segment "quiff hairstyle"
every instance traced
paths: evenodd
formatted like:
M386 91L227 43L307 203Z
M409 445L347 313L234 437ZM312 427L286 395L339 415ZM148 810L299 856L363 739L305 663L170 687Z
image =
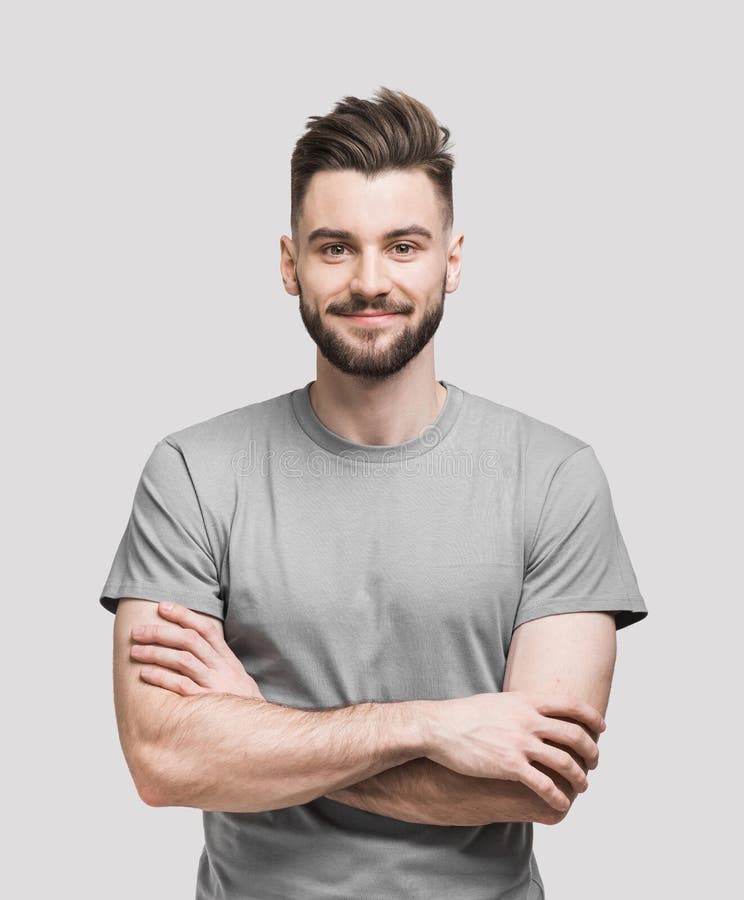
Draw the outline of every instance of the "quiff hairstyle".
M297 237L299 220L310 180L317 171L355 170L372 176L386 171L404 169L422 169L431 180L441 202L444 229L451 227L453 222L452 173L455 158L448 151L449 129L439 123L429 108L408 94L380 86L375 93L376 101L346 95L326 116L309 116L305 133L298 139L291 157L291 206L290 221L293 239Z

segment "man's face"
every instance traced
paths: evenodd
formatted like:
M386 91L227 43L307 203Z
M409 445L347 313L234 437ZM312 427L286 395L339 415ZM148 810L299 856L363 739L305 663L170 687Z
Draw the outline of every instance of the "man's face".
M299 306L303 324L325 358L340 371L368 379L383 379L401 370L430 342L443 316L445 292L455 289L447 281L449 231L444 233L441 206L430 178L420 170L397 170L372 177L353 171L315 173L310 182L296 236L294 280L300 300Z

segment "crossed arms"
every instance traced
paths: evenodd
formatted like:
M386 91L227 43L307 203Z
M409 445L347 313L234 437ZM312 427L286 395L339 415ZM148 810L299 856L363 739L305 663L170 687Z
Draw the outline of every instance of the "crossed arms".
M364 810L406 821L443 825L466 825L515 821L558 822L565 816L522 782L464 775L436 763L422 755L421 703L369 704L318 713L279 707L260 698L201 690L189 697L164 679L146 679L142 667L131 658L130 627L136 623L164 623L156 604L146 600L121 600L115 622L114 673L116 713L122 747L141 798L151 806L182 805L215 810L256 811L304 803L321 796ZM536 691L575 695L605 715L615 660L615 626L612 614L583 612L543 617L523 624L513 634L502 691ZM318 749L316 768L298 777L298 755L281 751L279 735L292 737L292 747ZM536 761L534 768L549 774L571 803L577 794L565 779ZM260 742L261 734L271 734L277 739ZM324 747L334 748L324 765ZM578 755L571 755L587 771ZM597 734L583 728L595 741Z
M555 824L565 818L566 812L558 812L522 782L466 776L439 765L426 758L419 758L326 796L364 810L412 822L442 825L521 821ZM547 692L553 689L575 695L589 703L604 716L608 705L616 654L616 629L612 613L578 612L544 617L523 623L513 634L506 666L503 691L521 690ZM566 778L534 761L534 766L550 775L572 803L577 794ZM571 754L586 772L586 766L576 753ZM598 735L587 730L596 741Z

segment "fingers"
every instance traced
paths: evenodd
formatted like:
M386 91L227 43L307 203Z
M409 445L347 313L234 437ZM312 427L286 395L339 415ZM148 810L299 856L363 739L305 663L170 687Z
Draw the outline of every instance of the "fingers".
M540 741L536 741L534 747L530 747L528 755L531 759L540 763L562 776L571 784L577 793L582 793L588 789L588 779L585 772L569 753L562 749L551 746Z
M169 621L194 631L202 637L218 656L232 657L233 655L225 641L219 625L215 622L205 620L204 616L197 614L192 610L176 602L166 603L160 602L158 606L158 613Z
M205 688L209 688L209 678L210 670L189 651L176 650L156 645L136 644L131 646L130 656L137 661L154 664L171 670L186 676L197 684Z
M596 769L599 761L599 750L597 745L581 726L576 724L548 718L547 724L540 735L553 742L572 749L584 760L588 769Z
M142 679L151 684L162 687L172 692L185 696L208 693L206 689L201 687L187 677L157 666L143 666L140 673Z
M538 712L545 716L565 716L583 722L594 732L598 734L604 731L606 727L606 723L599 711L586 702L574 697L539 697L534 705Z
M206 665L211 666L216 662L218 655L210 643L199 633L189 627L185 627L178 624L161 623L163 624L150 624L138 626L132 629L131 636L134 641L143 644L161 644L172 648L189 651Z
M541 727L536 730L535 734L540 737L571 748L577 752L585 761L588 768L593 770L597 767L599 760L599 750L596 743L581 725L556 719L546 718Z
M565 813L570 808L571 802L549 776L527 763L518 772L519 780L539 796L554 809Z

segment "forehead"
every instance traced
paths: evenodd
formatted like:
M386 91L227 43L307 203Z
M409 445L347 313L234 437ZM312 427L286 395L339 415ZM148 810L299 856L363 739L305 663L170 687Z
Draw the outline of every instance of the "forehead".
M370 176L360 172L345 170L316 172L312 177L304 200L299 231L303 240L315 229L323 227L346 230L361 238L373 239L381 234L411 222L427 227L436 236L442 229L440 202L430 178L421 170L395 170Z

